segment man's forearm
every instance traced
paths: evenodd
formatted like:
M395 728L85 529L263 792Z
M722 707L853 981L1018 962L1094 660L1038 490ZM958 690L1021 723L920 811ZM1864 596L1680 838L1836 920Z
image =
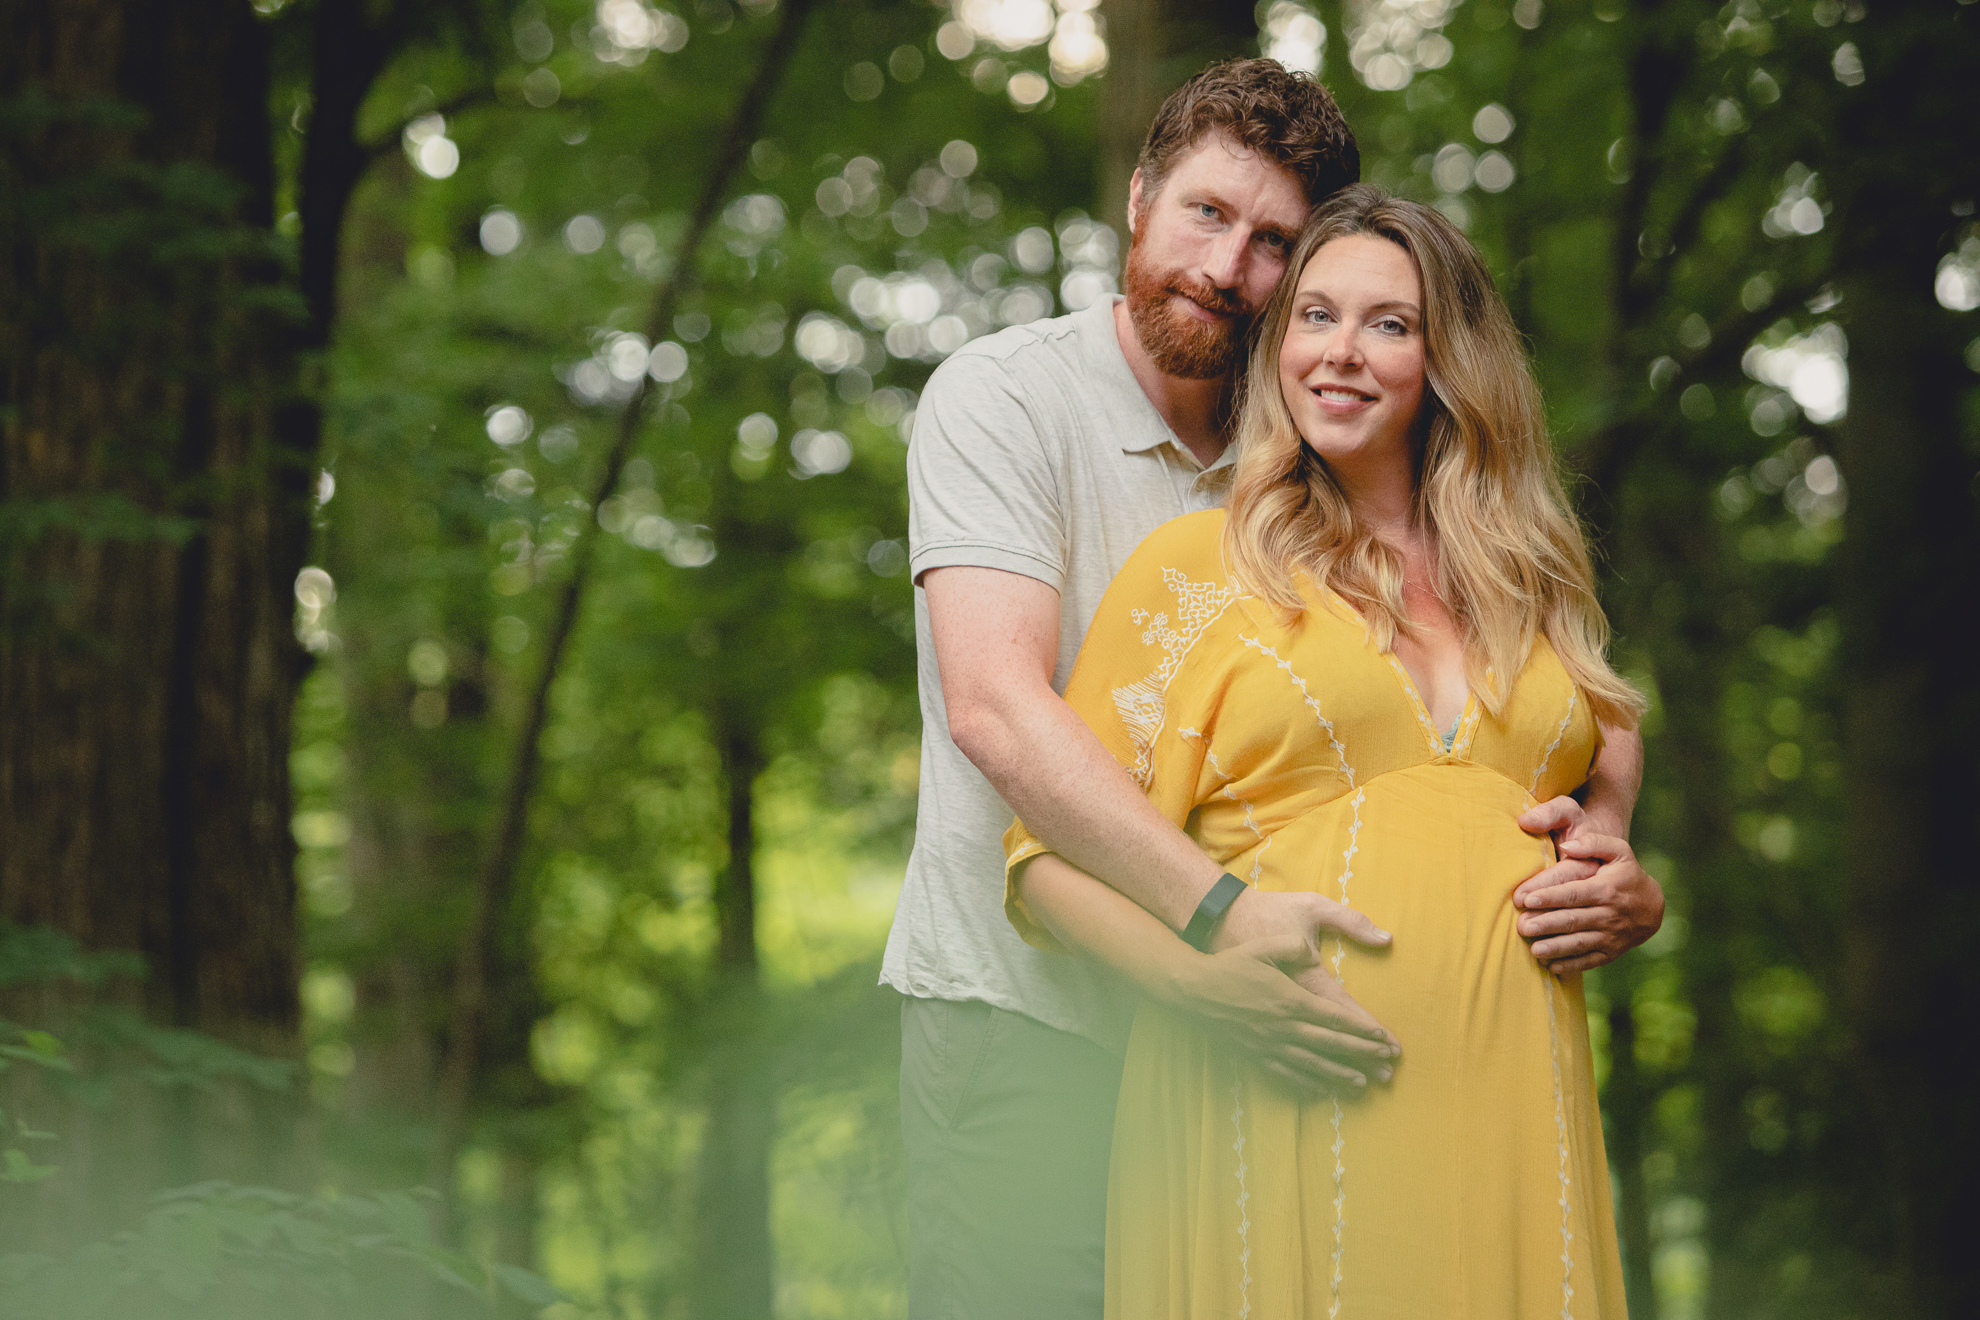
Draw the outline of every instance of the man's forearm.
M1627 840L1643 773L1643 748L1639 732L1635 729L1603 725L1604 745L1591 771L1584 795L1583 810L1590 829L1597 833Z
M1072 864L1107 882L1173 929L1180 930L1222 871L1178 827L1159 812L1073 709L1048 688L1006 700L966 721L956 731L959 746L1030 829Z

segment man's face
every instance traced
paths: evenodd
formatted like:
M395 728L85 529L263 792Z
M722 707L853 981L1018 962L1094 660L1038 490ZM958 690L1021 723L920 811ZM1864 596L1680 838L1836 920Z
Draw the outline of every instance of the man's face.
M1126 304L1138 339L1160 370L1177 378L1208 379L1228 375L1238 368L1251 322L1274 289L1309 206L1296 176L1223 135L1212 131L1176 162L1156 194L1146 194L1138 170L1129 195L1133 232L1126 268Z

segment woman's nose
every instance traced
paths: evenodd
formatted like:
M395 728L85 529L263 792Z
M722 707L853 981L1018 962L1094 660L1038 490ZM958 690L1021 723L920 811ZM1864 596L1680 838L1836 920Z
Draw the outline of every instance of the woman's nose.
M1351 334L1343 330L1329 337L1322 351L1322 361L1332 367L1345 369L1358 366L1360 361L1358 347Z

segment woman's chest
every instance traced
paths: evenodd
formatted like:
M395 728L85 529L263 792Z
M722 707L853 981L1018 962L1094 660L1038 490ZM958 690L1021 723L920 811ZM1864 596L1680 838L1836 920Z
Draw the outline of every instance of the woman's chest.
M1218 640L1217 707L1206 752L1221 782L1298 783L1331 797L1394 771L1441 761L1490 769L1539 797L1567 791L1583 782L1596 746L1597 730L1571 680L1544 639L1538 642L1496 712L1469 690L1455 704L1456 731L1449 746L1397 653L1376 651L1358 622L1308 617L1277 628L1247 616Z

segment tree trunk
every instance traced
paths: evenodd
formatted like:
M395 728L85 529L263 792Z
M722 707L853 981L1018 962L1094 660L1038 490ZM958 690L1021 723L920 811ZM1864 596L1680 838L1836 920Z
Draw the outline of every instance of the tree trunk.
M131 995L150 1016L271 1055L298 1054L297 938L287 762L292 696L304 659L292 636L293 585L308 534L306 465L282 445L274 417L293 384L295 327L267 310L282 276L270 245L273 191L266 36L246 0L21 0L0 5L0 99L7 111L0 146L0 803L0 918L64 930L87 947L142 952L150 975ZM283 1182L293 1158L293 1099L230 1086L217 1094L123 1094L111 1110L75 1109L62 1116L64 1177L36 1196L33 1229L84 1231L137 1205L157 1183L209 1177Z
M1971 1115L1980 991L1969 942L1980 908L1974 883L1976 714L1972 668L1980 637L1971 606L1977 593L1973 457L1960 442L1960 397L1970 389L1947 315L1924 305L1951 216L1928 189L1894 190L1877 178L1848 217L1864 256L1842 289L1851 349L1851 401L1838 452L1848 491L1840 609L1843 631L1846 840L1846 1006L1861 1052L1875 1159L1861 1192L1882 1230L1870 1239L1893 1316L1953 1316L1980 1308L1980 1280L1970 1246L1980 1226L1970 1192L1980 1161ZM1871 122L1845 149L1895 151L1908 131L1901 124Z
M1156 111L1170 92L1214 60L1257 53L1258 30L1253 5L1225 0L1104 0L1108 62L1098 97L1096 215L1126 240L1129 185L1135 162Z
M1863 1300L1870 1311L1895 1317L1950 1317L1980 1312L1980 1269L1973 1248L1980 1221L1972 1191L1980 1166L1972 1097L1980 1078L1980 978L1971 945L1980 909L1975 870L1980 702L1973 676L1980 640L1972 603L1980 597L1980 537L1976 528L1971 377L1959 357L1973 326L1928 302L1940 256L1963 229L1953 207L1971 210L1971 173L1941 162L1971 161L1980 143L1959 91L1980 74L1971 14L1948 12L1938 21L1893 13L1863 24L1859 35L1869 79L1859 113L1843 119L1837 157L1852 168L1855 197L1843 215L1852 272L1839 286L1850 349L1850 408L1837 434L1847 493L1841 581L1846 902L1844 991L1868 1102L1855 1197L1865 1246L1883 1287ZM1928 155L1915 137L1920 122L1947 126Z
M751 731L725 711L718 711L712 730L720 749L728 794L729 860L714 890L718 930L710 1057L711 1079L697 1183L696 1315L703 1320L771 1320L774 1292L774 1255L770 1215L770 1157L775 1135L775 1106L765 1052L756 937L754 790L764 762Z
M293 1052L298 1013L287 767L290 700L302 657L291 636L292 586L308 532L304 457L283 452L272 417L291 380L290 331L251 309L251 295L278 280L265 243L273 200L264 35L245 0L138 4L66 0L4 6L0 95L41 112L20 115L6 150L5 260L0 269L0 492L7 513L0 655L0 916L68 930L89 946L140 949L154 968L148 989L156 1015L268 1052Z
M1610 1133L1609 1156L1616 1169L1616 1217L1621 1250L1627 1309L1633 1320L1656 1320L1658 1310L1653 1281L1654 1246L1650 1228L1649 1200L1645 1184L1643 1132L1650 1119L1650 1095L1641 1077L1635 1056L1634 1013L1629 999L1634 978L1625 973L1608 975L1604 985L1615 997L1608 1012L1610 1069L1601 1107Z

